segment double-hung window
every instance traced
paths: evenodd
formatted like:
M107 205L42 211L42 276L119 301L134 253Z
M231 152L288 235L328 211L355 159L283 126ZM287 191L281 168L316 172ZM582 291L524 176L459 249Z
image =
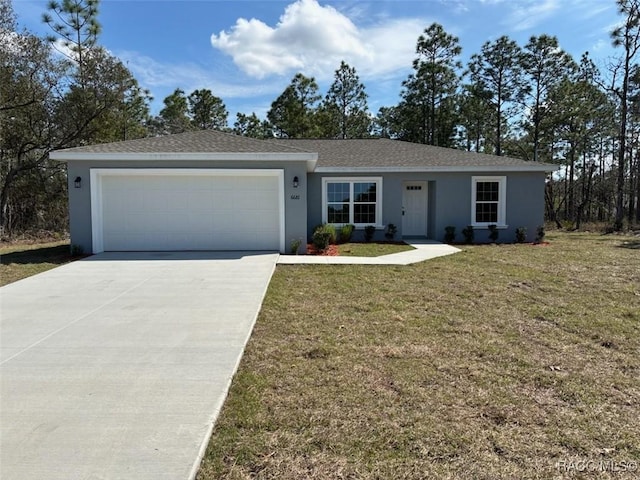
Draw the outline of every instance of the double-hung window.
M368 177L366 178L323 178L323 223L338 224L336 225L352 224L356 226L381 225L382 189L382 179L378 177Z
M506 177L494 177L474 176L472 179L472 214L471 225L479 227L486 226L494 224L498 226L506 226Z

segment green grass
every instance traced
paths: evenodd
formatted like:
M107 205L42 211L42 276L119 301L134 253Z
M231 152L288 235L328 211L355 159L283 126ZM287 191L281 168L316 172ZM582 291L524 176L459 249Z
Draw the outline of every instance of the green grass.
M640 462L640 260L637 237L549 233L549 246L513 245L465 247L461 253L410 266L279 266L269 287L257 324L204 457L197 479L279 478L455 479L638 478L639 471L566 471L558 467L559 462Z
M74 260L70 253L69 241L57 241L55 242L26 244L20 243L7 245L0 247L0 287L16 281L45 271Z
M338 245L340 256L375 257L397 253L414 249L413 247L407 244L403 243L369 242L371 243L349 243Z

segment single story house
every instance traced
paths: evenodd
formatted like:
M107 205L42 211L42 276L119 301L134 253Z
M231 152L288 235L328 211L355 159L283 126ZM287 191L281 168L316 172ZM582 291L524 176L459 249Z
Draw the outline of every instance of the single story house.
M442 241L447 226L455 226L459 240L462 228L473 224L476 241L488 241L488 225L497 224L501 241L514 241L516 227L525 227L531 240L538 226L543 224L545 178L555 166L514 159L386 139L289 139L260 140L209 130L59 150L51 153L51 159L68 162L70 241L88 253L108 251L231 250L274 250L287 253L293 240L309 240L314 227L323 223L354 224L358 236L367 225L375 225L377 237L382 238L389 223L397 227L397 238L420 237Z

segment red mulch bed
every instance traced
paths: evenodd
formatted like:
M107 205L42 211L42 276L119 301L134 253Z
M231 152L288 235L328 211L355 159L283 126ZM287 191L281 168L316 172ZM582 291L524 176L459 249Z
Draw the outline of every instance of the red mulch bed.
M316 250L313 244L309 243L307 246L307 255L333 256L339 256L339 249L337 245L329 245L327 249L323 251Z

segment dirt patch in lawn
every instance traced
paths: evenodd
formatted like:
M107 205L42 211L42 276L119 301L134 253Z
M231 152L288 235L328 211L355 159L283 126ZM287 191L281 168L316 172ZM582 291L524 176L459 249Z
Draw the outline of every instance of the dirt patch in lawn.
M326 249L322 250L318 250L311 242L307 246L307 255L326 256L336 256L340 255L339 246L337 245L329 245Z
M313 255L336 256L348 256L375 257L397 253L410 250L415 248L403 242L390 242L384 242L348 243L336 245L331 245L323 251L317 250L312 243L307 245L307 255Z

